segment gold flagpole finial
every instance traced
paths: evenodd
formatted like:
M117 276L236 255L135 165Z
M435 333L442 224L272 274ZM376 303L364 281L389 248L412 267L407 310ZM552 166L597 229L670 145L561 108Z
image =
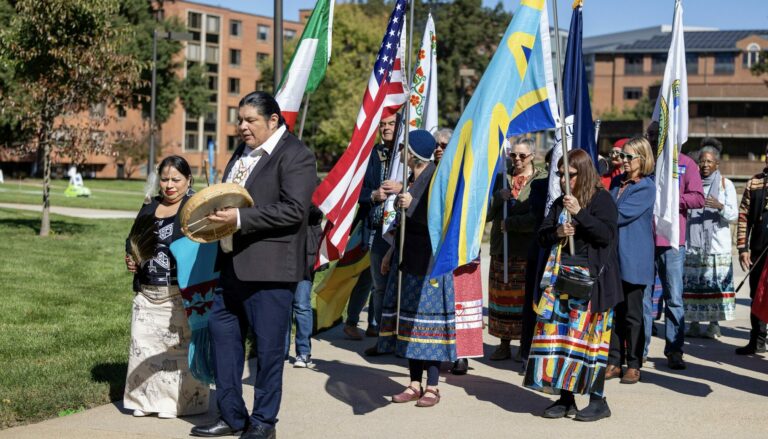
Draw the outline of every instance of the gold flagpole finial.
M572 9L575 9L579 7L583 7L583 0L574 0L572 7Z

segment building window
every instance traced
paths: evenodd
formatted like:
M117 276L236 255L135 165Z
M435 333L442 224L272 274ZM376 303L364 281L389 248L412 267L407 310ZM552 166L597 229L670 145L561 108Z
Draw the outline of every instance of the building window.
M288 40L292 40L294 39L296 35L296 31L292 29L284 29L284 39Z
M219 48L216 46L212 46L208 45L207 47L206 45L206 50L205 59L207 63L216 64L218 64L219 54Z
M207 16L206 19L206 32L212 34L218 34L219 32L220 22L220 18L216 16Z
M242 34L242 22L239 20L230 20L230 35L234 37L240 37Z
M625 55L625 75L643 75L643 55Z
M261 52L257 52L256 57L256 68L260 68L262 64L266 62L269 57L269 54Z
M667 59L667 54L652 54L651 59L651 73L655 75L664 75Z
M240 79L238 78L229 78L228 85L228 92L231 94L240 94Z
M750 43L747 48L743 55L743 68L748 69L760 62L760 55L761 47L755 43Z
M263 41L267 41L269 38L269 30L270 30L269 26L263 25L258 25L257 36L258 36L258 40Z
M209 124L215 124L217 120L217 114L216 107L214 106L209 106L204 116L204 123Z
M227 112L227 119L228 123L236 124L238 121L238 116L239 116L237 107L228 107Z
M714 74L719 75L730 75L734 74L735 70L735 57L733 53L716 53L715 56Z
M194 29L198 30L202 28L201 27L202 17L200 13L190 12L188 14L188 28L190 29Z
M230 65L233 66L239 66L241 63L241 50L237 49L230 49L229 51Z
M195 61L197 62L201 61L201 47L199 44L189 43L187 45L187 60L191 61Z
M623 91L623 95L625 100L637 100L641 98L642 96L642 89L637 87L625 87Z
M686 70L688 75L698 75L698 70L699 58L698 54L694 53L686 53Z
M196 132L185 132L185 140L184 147L185 151L195 151L199 150L198 135Z
M218 91L218 76L216 75L209 75L208 78L208 90L214 91L214 92Z
M239 144L240 140L239 141L239 136L227 136L227 149L230 153L231 152L235 150Z
M216 151L216 144L215 137L216 139L216 134L212 132L205 132L204 135L205 141L204 148L207 150L209 144L212 143L214 148L214 151Z

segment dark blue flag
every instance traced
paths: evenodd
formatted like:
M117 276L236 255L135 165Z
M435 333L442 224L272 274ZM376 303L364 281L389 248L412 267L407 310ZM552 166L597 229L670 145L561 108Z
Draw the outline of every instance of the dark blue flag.
M596 167L598 163L597 158L598 154L589 96L588 86L582 54L582 7L577 3L577 7L573 11L568 38L563 77L563 90L564 110L566 117L573 115L573 147L584 149L590 154Z

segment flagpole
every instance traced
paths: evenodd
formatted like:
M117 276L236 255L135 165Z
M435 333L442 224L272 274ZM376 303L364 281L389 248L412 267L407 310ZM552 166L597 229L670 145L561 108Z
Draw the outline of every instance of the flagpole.
M399 337L399 329L402 283L402 272L400 268L403 255L403 248L405 236L406 218L406 209L401 206L399 242L399 249L397 265L398 271L397 298L397 312L395 322L395 336ZM401 194L405 194L407 190L408 176L408 151L409 137L410 107L409 103L411 90L410 85L406 80L407 90L405 107L404 144L402 155L403 159L403 174ZM413 35L414 7L415 0L410 0L410 16L409 33L407 45L407 50L405 54L407 69L407 75L411 75L411 58ZM410 77L406 76L406 79Z
M503 222L502 226L503 232L503 249L504 271L503 269L504 283L508 284L508 240L507 242L508 232L506 229L506 220L508 216L508 208L507 210L508 201L502 198L503 206ZM509 189L507 175L506 144L506 140L502 147L503 151L501 159L503 163L503 173L502 177L503 185L503 189Z
M553 0L553 18L555 33L555 48L557 65L555 69L558 73L558 78L556 90L557 101L560 118L561 144L565 180L564 191L567 196L571 196L569 167L568 158L568 149L563 96L563 78L562 61L558 20L557 6L557 2ZM571 255L575 254L575 244L573 236L568 237L569 250ZM570 214L566 213L566 221L570 221Z
M298 134L298 139L301 140L305 123L306 116L308 111L310 98L310 94L308 92L306 95L303 111L302 116L299 127Z

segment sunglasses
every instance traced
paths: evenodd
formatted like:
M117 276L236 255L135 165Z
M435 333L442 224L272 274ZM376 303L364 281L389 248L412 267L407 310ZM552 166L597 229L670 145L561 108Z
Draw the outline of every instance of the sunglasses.
M558 178L562 178L565 177L565 173L560 171L556 171L556 174ZM569 174L569 178L571 178L571 179L578 175L578 172L570 172Z
M519 156L520 160L524 160L531 156L532 154L515 153L513 152L511 153L509 153L509 157L513 160L517 159Z
M620 156L621 152L617 150L613 150L609 152L609 156L611 157L615 157Z
M437 145L437 147L441 147L439 148L444 149L447 147L448 143L446 142L438 142Z
M620 153L619 154L619 158L622 160L632 161L633 160L636 158L642 158L638 155L632 154L622 152Z

